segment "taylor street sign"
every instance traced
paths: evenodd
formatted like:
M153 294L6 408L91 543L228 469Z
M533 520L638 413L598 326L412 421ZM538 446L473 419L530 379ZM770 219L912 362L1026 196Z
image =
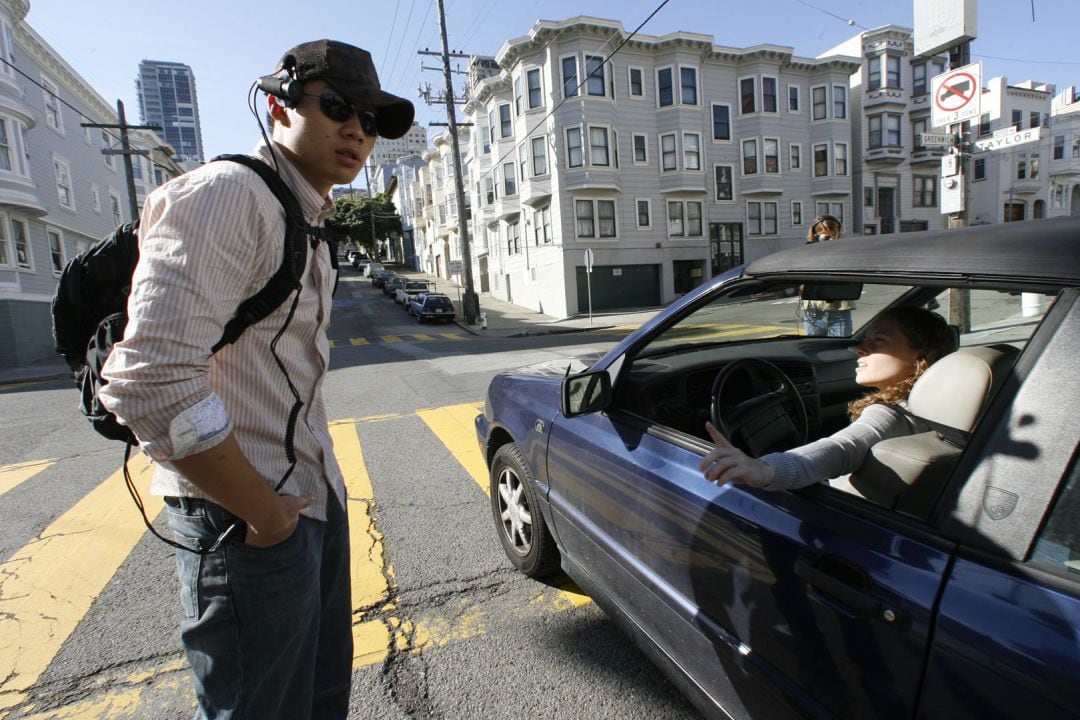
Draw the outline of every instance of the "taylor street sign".
M979 152L996 150L1004 148L1009 148L1019 145L1037 141L1041 136L1041 126L1024 130L1009 129L996 131L991 137L974 141L975 150Z
M955 134L946 134L920 133L920 142L923 147L932 147L951 146L956 142L957 138Z
M932 80L932 93L931 122L934 127L942 127L980 116L981 76L981 63L972 63L936 76Z

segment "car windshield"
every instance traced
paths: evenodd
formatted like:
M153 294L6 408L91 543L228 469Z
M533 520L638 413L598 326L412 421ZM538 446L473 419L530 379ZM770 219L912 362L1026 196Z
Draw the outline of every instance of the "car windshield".
M851 329L843 334L851 336L879 312L912 288L907 286L842 283L805 286L797 284L764 284L738 286L704 304L655 337L638 356L659 355L703 346L761 340L781 336L806 334L801 329L804 316L818 307L841 307L851 312Z
M448 298L444 297L429 297L426 300L425 307L434 308L448 308L452 306Z
M423 282L409 282L404 285L404 289L408 292L422 291L427 289L427 284Z

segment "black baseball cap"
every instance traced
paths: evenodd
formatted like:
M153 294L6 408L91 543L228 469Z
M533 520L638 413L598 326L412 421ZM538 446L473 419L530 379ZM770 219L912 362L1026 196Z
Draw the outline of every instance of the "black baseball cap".
M293 77L301 81L322 79L358 109L371 111L375 116L379 136L391 139L399 138L406 134L412 125L414 116L414 105L409 101L382 90L372 58L368 51L337 41L324 39L300 44L284 54L275 71L290 70Z

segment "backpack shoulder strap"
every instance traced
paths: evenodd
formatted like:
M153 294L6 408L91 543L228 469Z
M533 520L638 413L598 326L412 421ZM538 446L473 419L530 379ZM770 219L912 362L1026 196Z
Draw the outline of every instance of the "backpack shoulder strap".
M314 230L306 222L299 201L278 174L263 161L247 155L233 154L216 156L212 161L229 161L241 164L257 173L282 205L285 215L286 226L282 262L278 269L263 288L254 295L241 302L233 318L226 323L221 339L212 347L212 352L216 352L226 345L235 342L247 328L265 318L281 305L290 294L300 289L300 280L306 261L309 236Z

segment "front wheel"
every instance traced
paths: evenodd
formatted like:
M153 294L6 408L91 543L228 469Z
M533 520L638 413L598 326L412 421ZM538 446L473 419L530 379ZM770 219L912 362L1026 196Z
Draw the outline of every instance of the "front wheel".
M530 578L542 578L560 570L560 555L539 506L531 473L516 444L509 443L499 448L492 461L490 472L490 489L491 507L500 541L507 556L518 571Z

